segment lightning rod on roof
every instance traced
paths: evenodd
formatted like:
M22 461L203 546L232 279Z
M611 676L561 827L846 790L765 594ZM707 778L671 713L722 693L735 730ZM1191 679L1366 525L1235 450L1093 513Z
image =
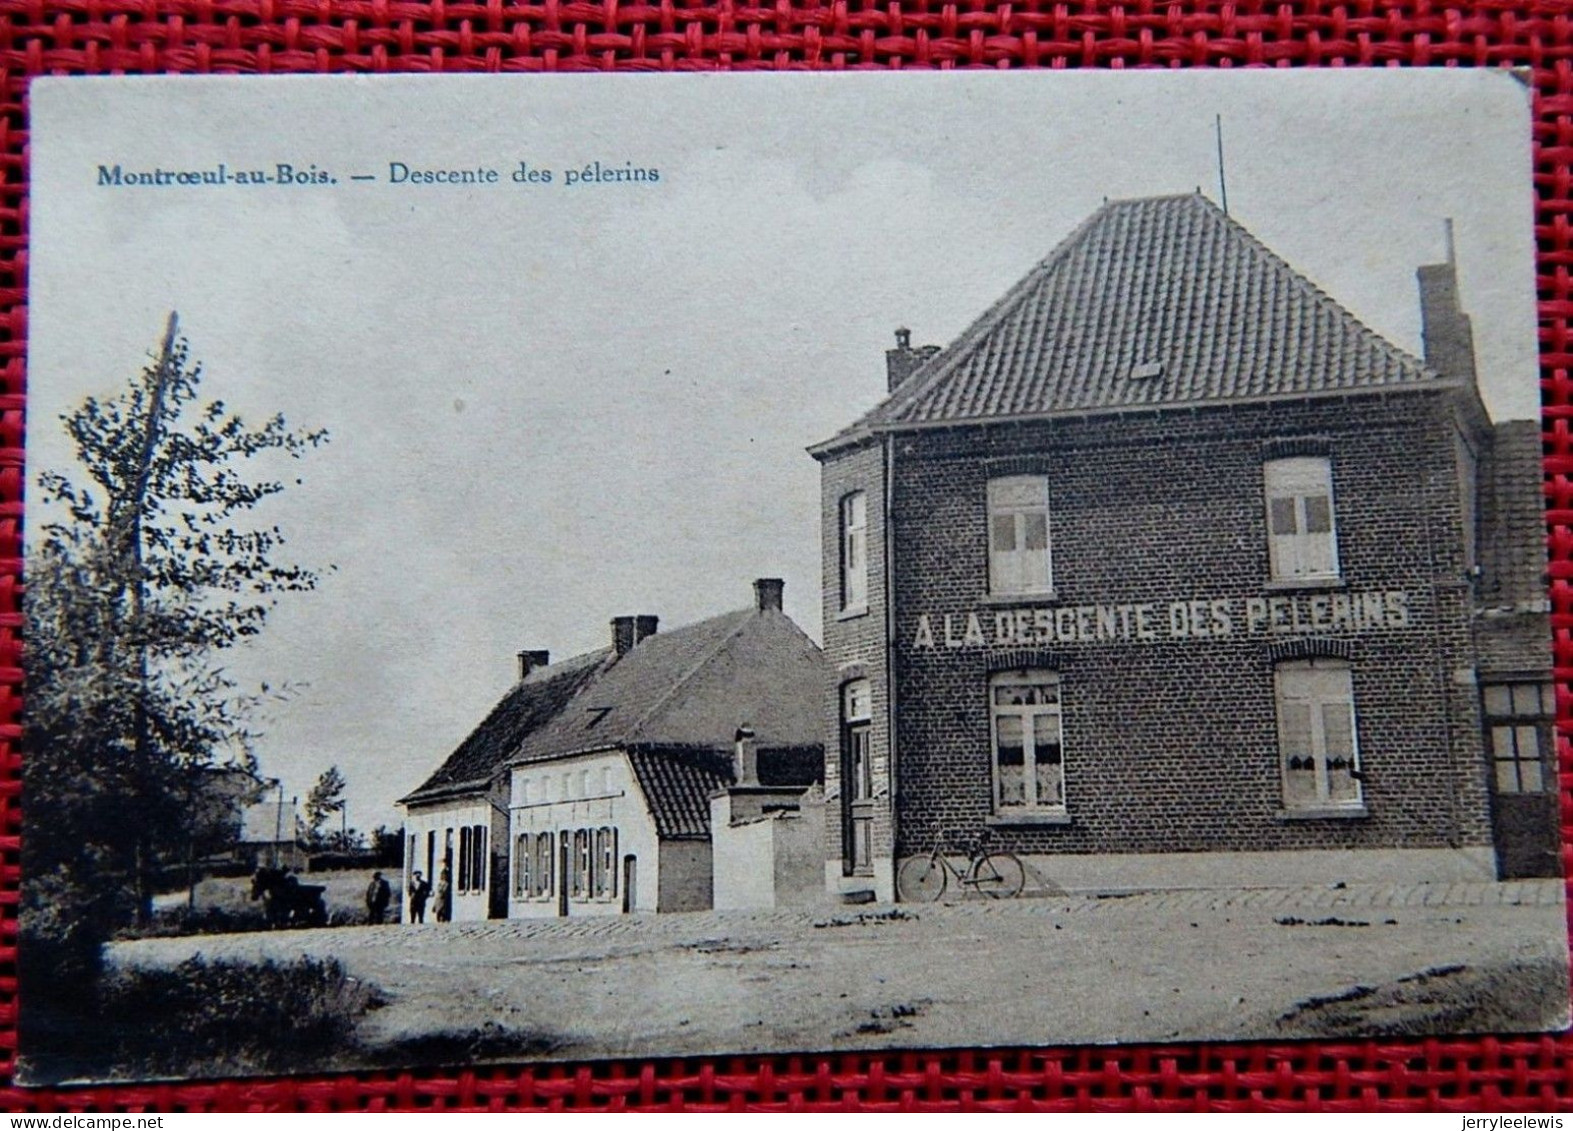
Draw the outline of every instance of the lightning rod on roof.
M1217 151L1218 177L1220 192L1220 203L1225 216L1229 213L1225 173L1224 152L1221 122L1221 114L1215 114L1215 131Z

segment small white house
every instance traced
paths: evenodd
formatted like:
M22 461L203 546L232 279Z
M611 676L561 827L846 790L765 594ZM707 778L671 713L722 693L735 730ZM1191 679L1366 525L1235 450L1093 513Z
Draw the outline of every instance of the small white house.
M711 795L734 784L734 745L741 731L755 734L759 778L796 796L822 779L821 700L828 680L820 650L782 611L780 580L757 580L753 606L664 633L653 615L614 618L610 647L553 665L545 652L520 653L521 679L436 773L406 798L406 898L413 872L420 869L436 890L445 870L453 920L593 915L707 909L714 898ZM426 918L436 919L441 905L434 892Z

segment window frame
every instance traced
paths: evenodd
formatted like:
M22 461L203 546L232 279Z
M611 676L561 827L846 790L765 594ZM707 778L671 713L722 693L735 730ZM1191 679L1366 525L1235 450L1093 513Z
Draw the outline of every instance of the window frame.
M1281 661L1273 667L1273 687L1281 802L1285 813L1365 813L1365 775L1359 737L1359 716L1354 688L1353 667L1348 661L1327 656ZM1308 752L1311 757L1315 795L1306 801L1291 797L1291 771L1289 764L1288 733L1285 717L1286 705L1306 707ZM1328 752L1327 706L1347 707L1349 755L1348 774L1355 796L1341 799L1332 797L1331 759L1345 755ZM1299 679L1302 685L1291 695L1285 685ZM1339 694L1327 694L1327 686L1334 682L1340 683Z
M860 489L843 494L838 505L839 552L840 564L840 610L844 613L867 611L868 604L868 493Z
M992 673L987 683L990 735L991 811L996 818L1005 820L1037 816L1068 817L1068 780L1064 717L1064 680L1057 671L1026 669ZM1003 800L1003 777L1000 759L1000 718L1009 716L1021 722L1022 782L1022 802L1008 803ZM1057 802L1044 802L1039 796L1038 738L1036 721L1038 717L1054 718L1058 757L1057 772L1060 798ZM1052 685L1055 689L1055 703L1002 704L997 701L996 689L1010 687L1045 687Z
M554 876L555 872L556 838L551 831L540 831L535 834L533 840L536 856L535 885L530 898L541 899L551 898L555 893Z
M1555 716L1554 687L1542 680L1527 679L1484 682L1481 687L1482 730L1492 789L1497 795L1542 796L1558 789L1554 768L1548 773L1547 751L1554 748L1553 728ZM1533 733L1536 749L1533 757L1525 757L1520 746L1525 730ZM1533 765L1538 783L1534 788L1525 787L1525 765ZM1506 731L1513 749L1504 757L1498 745L1498 735ZM1493 692L1503 691L1509 696L1505 709L1492 706ZM1518 692L1532 691L1532 710L1520 707ZM1503 767L1512 767L1512 788L1503 787Z
M987 588L990 596L1044 596L1053 594L1053 529L1049 477L1043 474L990 476L985 487L985 547L987 559ZM1025 544L1032 540L1031 519L1041 515L1043 544L1041 577L1027 575L1039 572L1026 555L1041 552ZM995 544L998 519L1011 518L1013 547L1007 550L997 549ZM1020 489L1030 485L1040 497L1029 502L1019 502L1000 498L1013 488Z
M1342 579L1338 532L1338 513L1331 458L1324 455L1299 455L1264 460L1262 467L1263 498L1267 538L1269 581L1279 584L1292 584L1338 581ZM1278 532L1274 504L1283 500L1291 501L1296 529L1287 533ZM1312 532L1307 528L1311 525L1310 500L1325 498L1327 530ZM1319 539L1328 564L1325 568L1300 568L1309 556L1313 538Z
M515 849L513 899L528 899L533 889L534 836L526 831L517 832L514 842Z

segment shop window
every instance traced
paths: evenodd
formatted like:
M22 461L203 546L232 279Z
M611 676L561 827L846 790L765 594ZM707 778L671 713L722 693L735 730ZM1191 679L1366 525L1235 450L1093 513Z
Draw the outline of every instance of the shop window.
M995 676L990 684L994 763L994 805L999 815L1065 812L1065 783L1060 680L1055 673L1026 672Z
M533 892L533 838L527 833L520 833L516 838L514 857L514 898L528 898Z
M551 832L542 832L535 837L535 863L532 894L536 897L550 896L554 891L553 879L554 863L553 838Z
M1325 457L1313 456L1272 460L1263 465L1269 536L1270 573L1274 581L1320 580L1335 579L1339 576L1330 461Z
M996 594L1027 594L1048 593L1052 588L1047 479L1040 476L1018 476L990 480L987 490L989 565L989 590Z
M867 575L867 497L864 492L856 492L842 497L840 509L841 551L841 609L848 610L866 608L868 598Z
M617 849L617 830L611 827L603 827L596 830L594 836L594 860L592 888L596 899L610 899L615 897Z
M1555 713L1552 686L1534 683L1488 684L1481 691L1488 748L1493 765L1497 793L1543 793L1548 787L1544 756L1550 748L1550 725Z
M1277 709L1284 801L1286 810L1359 808L1362 801L1362 777L1359 762L1351 672L1346 662L1325 659L1285 662L1276 668Z

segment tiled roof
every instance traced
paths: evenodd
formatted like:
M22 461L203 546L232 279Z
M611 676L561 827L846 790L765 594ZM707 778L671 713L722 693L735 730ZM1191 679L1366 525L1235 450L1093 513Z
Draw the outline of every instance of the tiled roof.
M637 745L729 748L736 729L746 722L755 730L760 747L810 745L819 742L819 713L827 679L818 647L781 611L749 608L650 636L580 689L560 714L522 740L510 762L536 762L585 751Z
M1377 335L1200 194L1107 202L956 340L911 376L894 394L855 425L815 450L826 450L870 432L925 424L1283 396L1435 382L1439 378L1420 361Z
M404 801L427 801L486 788L506 765L542 762L595 750L626 749L662 837L708 836L710 793L731 781L731 748L737 728L747 723L757 735L763 780L805 784L822 777L819 717L828 678L820 650L781 610L749 608L644 638L620 659L609 648L539 670L514 687L436 773Z
M627 752L661 838L707 838L710 834L710 794L733 783L731 752L715 747L697 748L634 746ZM823 746L817 745L800 747L758 749L758 771L760 784L768 786L809 786L824 781Z
M658 837L662 839L708 838L710 831L709 795L731 782L730 759L725 754L712 750L656 750L635 747L628 755L655 822Z
M608 665L612 653L609 647L533 671L514 686L432 776L403 800L419 802L477 788L484 788L519 744L561 712L579 690Z

